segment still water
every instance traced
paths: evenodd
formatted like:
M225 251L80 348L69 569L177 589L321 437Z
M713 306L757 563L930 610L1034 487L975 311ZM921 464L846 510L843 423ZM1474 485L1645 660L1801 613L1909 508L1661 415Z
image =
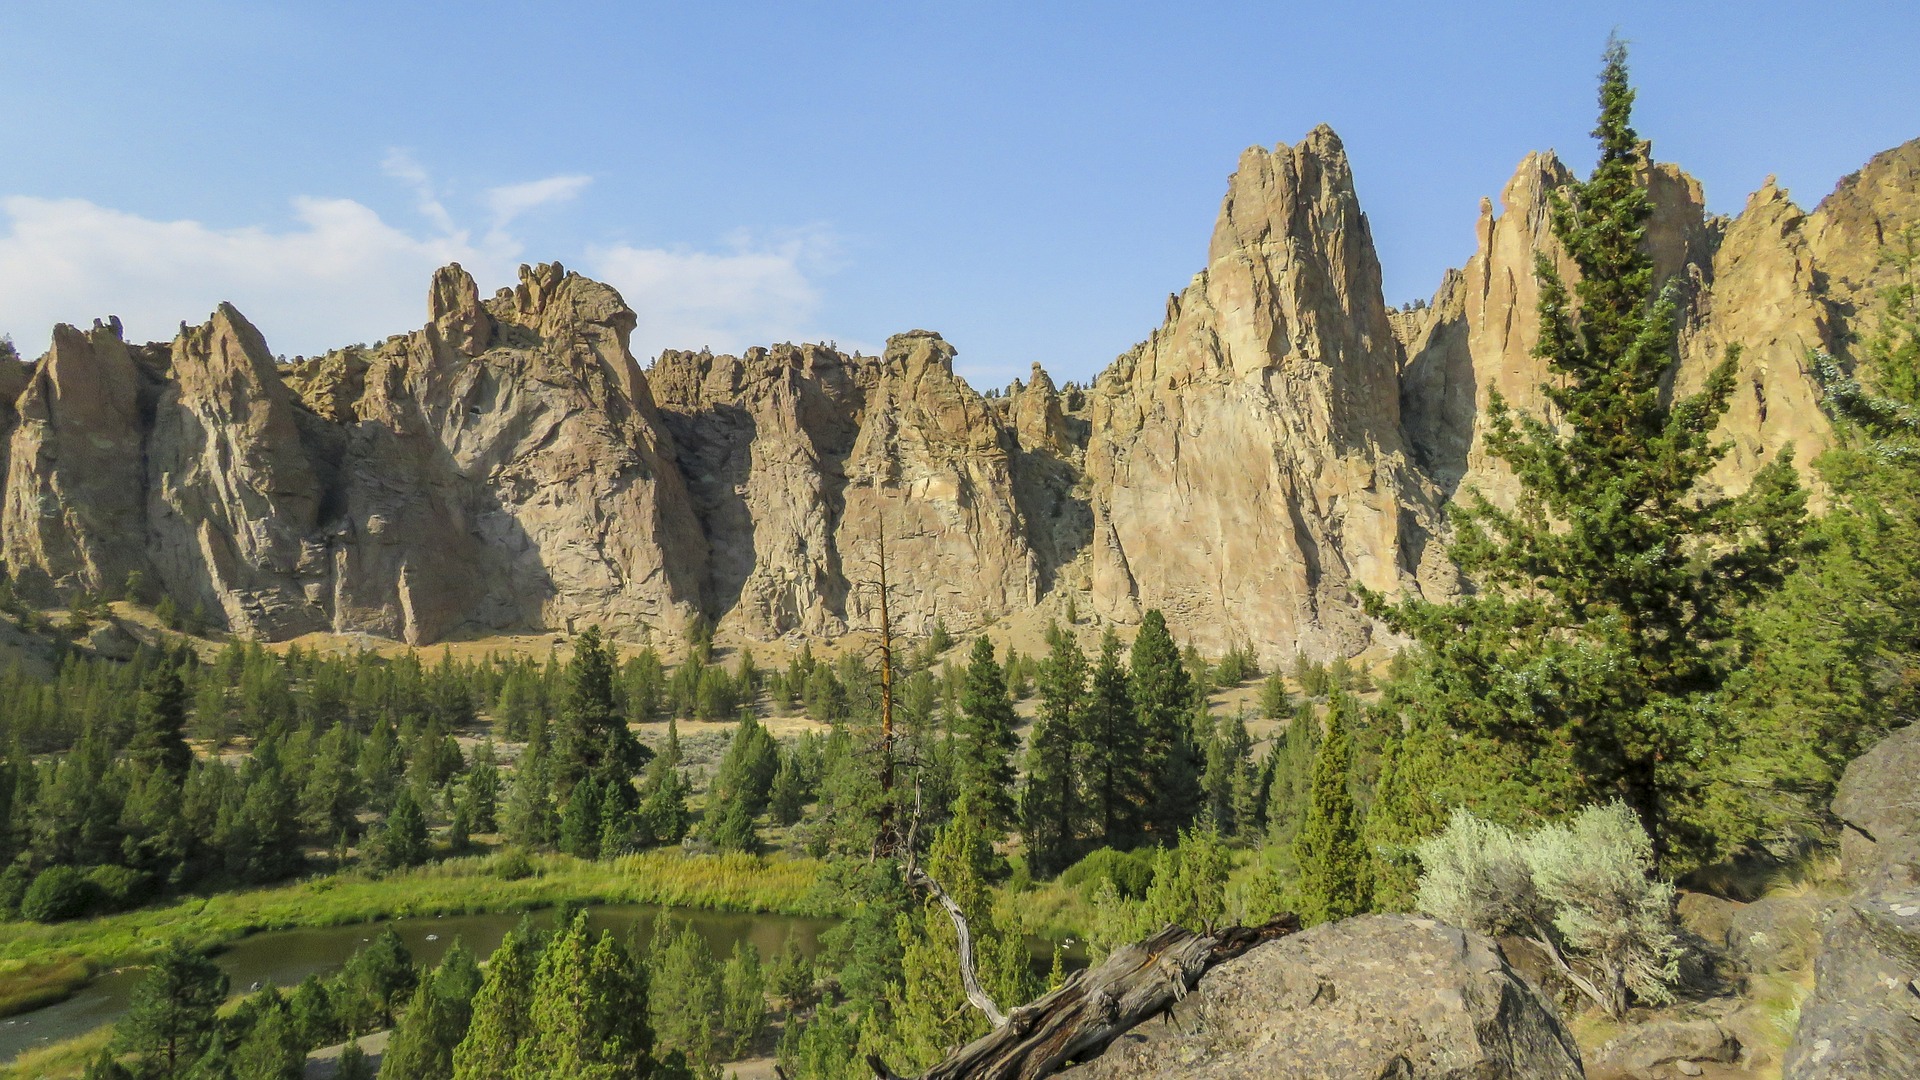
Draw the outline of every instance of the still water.
M524 917L516 913L408 918L323 928L309 928L259 933L234 942L215 959L229 977L232 991L238 994L269 983L288 989L310 975L336 971L386 925L395 929L417 963L434 964L456 939L484 959ZM650 939L655 922L662 916L691 923L718 957L725 958L742 939L757 949L763 961L771 961L791 935L809 958L816 953L819 933L834 923L828 919L760 914L725 913L634 905L614 905L589 908L589 923L595 934L604 929L624 939L631 931L642 944ZM80 1035L117 1020L126 1010L132 990L144 973L139 969L124 969L103 975L67 1001L0 1020L0 1064L27 1050ZM551 925L551 910L525 915L537 928Z

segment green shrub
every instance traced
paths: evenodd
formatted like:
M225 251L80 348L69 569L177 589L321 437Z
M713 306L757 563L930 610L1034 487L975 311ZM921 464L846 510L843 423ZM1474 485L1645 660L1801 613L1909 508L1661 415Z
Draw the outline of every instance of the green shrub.
M1060 881L1065 885L1082 890L1088 897L1092 897L1104 882L1111 884L1118 897L1125 900L1139 900L1145 897L1153 881L1154 871L1153 859L1149 853L1121 851L1103 847L1092 852L1062 873Z
M511 848L494 857L491 867L492 873L503 880L511 881L520 880L534 875L536 870L527 853L521 848Z
M0 872L0 919L9 919L17 916L21 902L33 879L33 875L26 861L16 861L8 866L4 872Z
M86 881L93 891L94 907L101 911L118 911L138 906L151 896L152 879L150 875L124 866L104 865L93 868L86 875Z
M94 889L81 870L68 866L53 866L40 873L28 888L19 906L22 918L44 923L57 922L84 914L92 904Z

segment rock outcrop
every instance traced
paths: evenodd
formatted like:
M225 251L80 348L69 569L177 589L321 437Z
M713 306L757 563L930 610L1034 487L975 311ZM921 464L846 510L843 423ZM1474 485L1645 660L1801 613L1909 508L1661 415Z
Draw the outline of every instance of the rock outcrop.
M144 447L148 420L142 397L150 397L159 378L136 362L116 320L84 331L66 324L55 326L50 351L39 361L15 405L16 425L11 435L3 516L0 520L0 552L25 593L41 600L120 587L132 572L145 569Z
M1169 306L1163 327L1104 372L1094 388L1087 465L1093 504L1092 588L1097 611L1130 622L1145 608L1160 608L1203 648L1216 651L1244 640L1271 661L1297 649L1318 656L1348 655L1365 645L1372 629L1353 598L1356 584L1393 596L1426 584L1444 588L1450 573L1435 543L1438 499L1406 454L1401 435L1397 347L1381 293L1379 266L1343 148L1333 132L1322 126L1297 145L1246 151L1224 201L1205 268Z
M252 636L279 637L326 629L331 625L324 601L325 551L312 537L319 523L323 491L294 417L293 400L260 333L231 305L222 304L204 326L183 329L172 348L171 379L160 396L148 448L146 556L155 570L156 582L181 605L223 614L227 627Z
M1364 916L1319 927L1264 945L1209 972L1162 1021L1141 1025L1109 1046L1098 1058L1058 1074L1071 1080L1329 1080L1359 1077L1405 1080L1573 1080L1584 1075L1576 1042L1548 1005L1510 968L1492 940L1427 919L1402 916Z
M1808 361L1810 351L1834 347L1830 320L1803 231L1805 217L1770 180L1732 223L1707 217L1701 185L1670 163L1650 162L1640 171L1652 208L1645 242L1657 275L1676 303L1683 339L1673 378L1676 393L1695 392L1732 345L1742 349L1735 392L1720 432L1734 447L1710 479L1724 489L1737 490L1783 447L1793 443L1803 463L1827 445L1831 430L1818 406L1819 390ZM1552 412L1540 389L1551 377L1546 362L1532 354L1539 340L1537 258L1544 254L1571 288L1578 273L1551 233L1551 196L1575 178L1550 152L1526 157L1501 194L1499 214L1483 199L1474 252L1463 271L1446 275L1424 314L1396 324L1407 355L1401 385L1409 441L1435 480L1451 497L1465 487L1480 491L1498 505L1510 505L1518 493L1509 471L1484 448L1489 405L1496 394L1517 411L1548 418Z
M471 280L455 267L435 278L433 325L412 335L388 340L370 356L340 454L336 517L325 525L332 558L333 627L430 642L462 629L498 630L592 621L618 632L681 628L699 611L707 548L646 382L626 344L636 318L613 289L550 264L522 269L520 285L473 311ZM491 337L491 348L467 354Z
M1864 1080L1869 1077L1920 1076L1920 801L1915 794L1916 765L1920 765L1920 727L1911 726L1893 734L1849 766L1834 800L1834 813L1846 823L1842 868L1860 890L1839 905L1823 935L1815 965L1815 989L1801 1007L1799 1024L1783 1068L1786 1080Z
M1017 438L983 398L952 373L953 348L936 334L917 331L892 337L882 357L851 357L819 345L750 350L745 357L665 352L650 373L712 548L708 592L714 608L748 636L767 638L791 632L828 636L878 626L878 561L883 533L890 581L891 617L904 632L921 634L943 619L954 629L970 629L1035 603L1039 574L1013 484Z

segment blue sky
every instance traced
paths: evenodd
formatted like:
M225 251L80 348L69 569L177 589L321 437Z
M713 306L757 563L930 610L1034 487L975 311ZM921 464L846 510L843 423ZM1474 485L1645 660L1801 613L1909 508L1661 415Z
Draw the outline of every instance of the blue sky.
M231 299L288 355L403 331L423 321L427 271L460 257L491 291L523 261L556 259L619 285L642 316L635 351L806 338L874 349L892 332L920 326L944 333L976 385L1001 384L1037 359L1059 378L1086 379L1153 328L1170 293L1200 268L1225 181L1245 145L1290 142L1325 121L1345 139L1381 255L1390 303L1429 295L1442 271L1470 255L1476 209L1529 150L1554 146L1585 169L1597 58L1611 29L1631 40L1641 133L1704 182L1712 209L1731 213L1772 172L1808 207L1873 153L1920 135L1920 23L1910 2L1747 3L844 3L9 3L0 19L0 330L37 354L52 323L120 313L133 337L160 338Z

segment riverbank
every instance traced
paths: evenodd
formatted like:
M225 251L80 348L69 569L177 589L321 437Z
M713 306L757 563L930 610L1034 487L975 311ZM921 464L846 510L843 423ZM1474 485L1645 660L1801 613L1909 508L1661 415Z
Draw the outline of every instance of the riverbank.
M183 938L198 948L211 949L263 930L332 926L408 916L518 912L570 902L597 904L632 903L722 911L798 915L828 915L814 889L820 864L805 858L653 851L595 863L561 855L528 855L520 868L512 865L518 856L476 856L448 860L415 870L378 877L355 872L311 878L278 887L190 898L168 905L52 925L11 921L0 928L0 1018L64 1000L101 972L143 962L172 938Z

